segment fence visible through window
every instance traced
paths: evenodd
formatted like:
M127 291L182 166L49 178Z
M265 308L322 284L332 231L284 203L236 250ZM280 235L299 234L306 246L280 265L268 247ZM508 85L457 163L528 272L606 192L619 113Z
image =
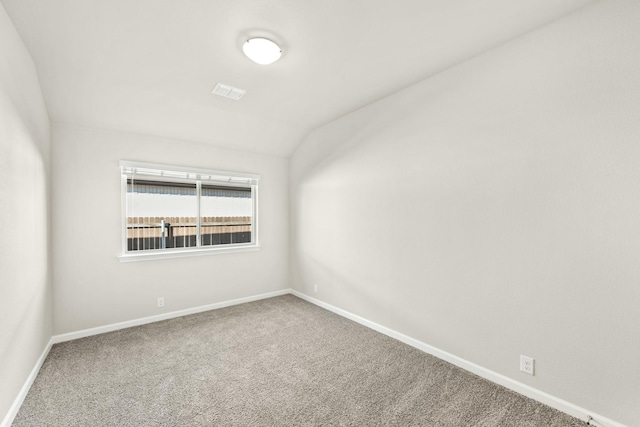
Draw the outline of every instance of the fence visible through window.
M127 250L132 251L195 247L197 240L197 217L127 217ZM241 217L202 217L200 225L201 233L201 246L208 246L224 244L251 243L251 216L245 216Z

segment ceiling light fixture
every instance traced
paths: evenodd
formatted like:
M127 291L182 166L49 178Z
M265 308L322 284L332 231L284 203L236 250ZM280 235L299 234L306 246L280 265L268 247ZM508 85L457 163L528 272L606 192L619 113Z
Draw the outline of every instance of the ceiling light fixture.
M243 47L243 51L248 58L257 63L263 65L270 64L278 60L281 56L282 52L279 46L271 40L264 38L251 38L244 43Z

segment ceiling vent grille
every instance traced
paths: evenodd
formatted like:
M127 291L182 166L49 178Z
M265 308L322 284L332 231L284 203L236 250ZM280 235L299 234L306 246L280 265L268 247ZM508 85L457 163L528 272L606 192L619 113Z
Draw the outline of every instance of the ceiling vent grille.
M218 83L212 91L213 94L221 96L235 100L239 100L246 92L245 90L237 88L224 84Z

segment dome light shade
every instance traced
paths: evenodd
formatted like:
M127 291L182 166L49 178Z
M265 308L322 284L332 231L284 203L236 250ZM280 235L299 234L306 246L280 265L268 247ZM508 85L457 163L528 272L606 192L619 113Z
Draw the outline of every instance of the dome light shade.
M263 65L271 64L279 59L282 53L280 48L277 44L270 40L265 38L251 38L244 43L243 47L243 51L248 58L257 63Z

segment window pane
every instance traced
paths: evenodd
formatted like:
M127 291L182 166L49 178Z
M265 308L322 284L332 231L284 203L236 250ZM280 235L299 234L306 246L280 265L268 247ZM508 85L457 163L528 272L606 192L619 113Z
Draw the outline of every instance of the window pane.
M148 250L153 250L196 246L196 238L197 194L196 185L191 183L179 183L145 180L127 179L126 215L127 219L127 247L129 251Z
M253 205L251 188L229 187L203 184L201 188L201 246L207 246L242 243L250 243L252 239L252 217Z

